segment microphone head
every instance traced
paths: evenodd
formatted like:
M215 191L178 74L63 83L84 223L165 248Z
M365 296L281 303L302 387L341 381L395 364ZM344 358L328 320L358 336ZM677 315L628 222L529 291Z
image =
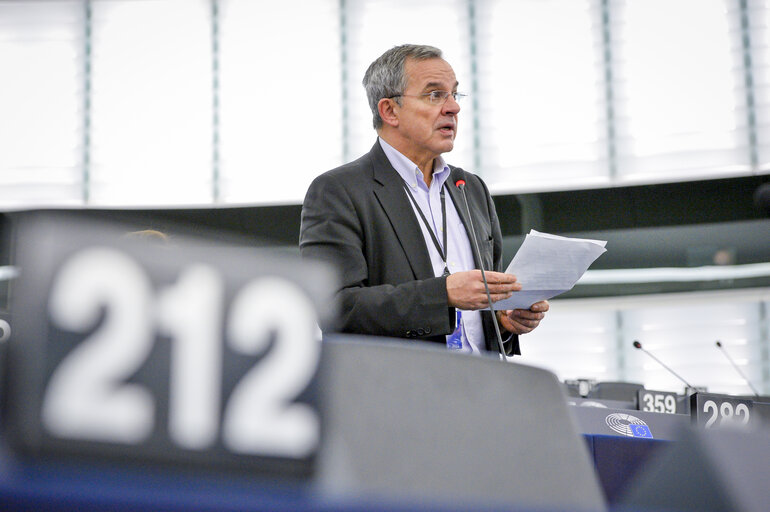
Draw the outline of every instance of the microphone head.
M716 346L721 348L722 346L721 342L720 341L716 341Z
M457 180L455 184L457 188L463 189L466 183L464 180L460 179L458 180Z
M637 340L636 339L633 343L633 346L638 349L641 349L642 347L641 343Z

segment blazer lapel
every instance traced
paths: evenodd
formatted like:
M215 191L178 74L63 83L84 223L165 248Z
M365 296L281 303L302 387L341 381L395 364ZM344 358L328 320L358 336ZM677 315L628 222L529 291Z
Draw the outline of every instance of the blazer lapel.
M429 254L427 250L422 232L402 185L402 180L390 163L377 141L370 153L373 164L374 194L385 212L398 238L416 279L424 279L435 277Z

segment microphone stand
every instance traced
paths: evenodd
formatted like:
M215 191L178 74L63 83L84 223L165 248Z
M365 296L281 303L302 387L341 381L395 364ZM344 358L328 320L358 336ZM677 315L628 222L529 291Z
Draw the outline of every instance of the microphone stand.
M455 184L460 190L462 194L468 218L471 234L472 244L477 262L478 262L489 305L488 308L492 314L492 319L495 330L501 360L506 361L505 350L498 324L489 289L485 274L483 262L480 256L478 245L467 198L465 191L465 180L458 180Z
M734 368L740 375L752 390L755 396L759 398L759 394L751 382L743 373L727 352L720 341L716 341L716 345L722 352L729 361Z
M695 388L679 375L652 354L643 348L641 343L637 339L633 343L634 347L640 350L652 358L661 365L665 369L676 377L686 385L686 390L695 390Z

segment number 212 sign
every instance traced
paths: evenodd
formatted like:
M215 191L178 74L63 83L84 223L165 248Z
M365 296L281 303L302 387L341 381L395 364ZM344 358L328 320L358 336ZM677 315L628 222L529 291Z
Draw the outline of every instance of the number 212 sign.
M83 241L72 248L81 231L56 237L58 222L35 218L33 222L22 222L26 238L58 238L47 258L20 247L19 298L14 317L22 318L8 353L13 371L7 391L10 432L21 447L33 452L72 452L223 464L234 462L271 471L308 472L321 441L320 423L312 386L320 358L320 322L329 318L332 284L326 268L311 268L242 249L161 247L147 243L104 244L112 231L90 227Z

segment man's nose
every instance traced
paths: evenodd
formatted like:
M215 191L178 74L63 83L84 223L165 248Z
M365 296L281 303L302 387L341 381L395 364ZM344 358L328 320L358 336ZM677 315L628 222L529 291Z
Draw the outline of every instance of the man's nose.
M454 115L458 114L461 108L454 96L450 94L447 98L446 102L444 104L442 109L442 113L446 115Z

